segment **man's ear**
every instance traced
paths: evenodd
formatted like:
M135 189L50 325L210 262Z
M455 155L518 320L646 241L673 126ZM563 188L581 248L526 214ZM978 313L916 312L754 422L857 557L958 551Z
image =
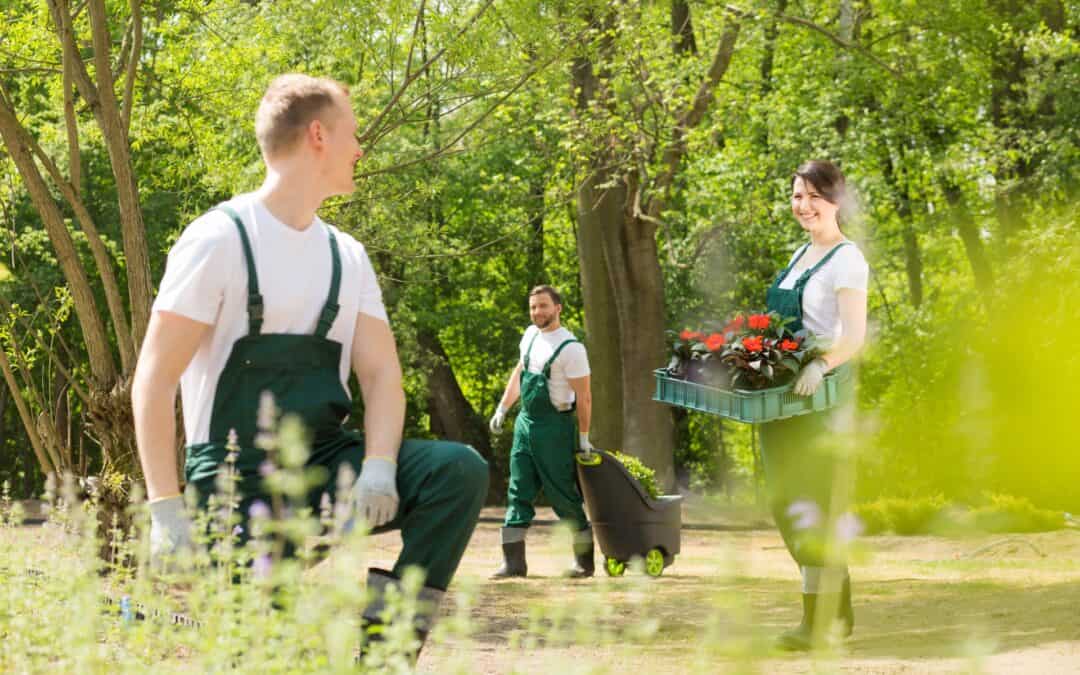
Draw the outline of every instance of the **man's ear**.
M318 148L326 142L326 131L325 127L320 120L314 119L308 124L307 134L308 140Z

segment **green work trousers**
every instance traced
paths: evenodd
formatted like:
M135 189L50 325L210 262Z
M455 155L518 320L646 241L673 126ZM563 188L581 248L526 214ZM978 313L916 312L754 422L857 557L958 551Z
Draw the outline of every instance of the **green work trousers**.
M583 506L583 499L577 486L574 453L576 447L577 425L572 411L557 412L531 417L523 412L515 420L514 439L510 457L510 479L508 491L508 507L504 523L506 527L528 528L535 516L534 503L541 488L559 518L571 522L575 530L586 528L587 520Z
M846 563L842 538L847 534L837 529L838 518L847 511L851 498L853 475L848 433L841 421L852 413L849 407L842 407L762 424L760 428L761 455L771 511L784 542L793 559L803 568L824 568L843 567Z
M445 590L454 574L471 536L486 496L489 478L487 462L471 447L455 442L432 440L404 440L398 455L397 486L400 502L395 518L374 532L400 530L404 546L392 571L399 578L406 567L413 565L423 568L427 574L426 586ZM335 499L337 476L345 465L353 476L359 475L364 457L364 437L359 432L345 432L336 442L317 445L307 465L317 468L318 483L308 492L308 505L318 513L323 495L328 494L332 504ZM251 505L257 501L271 503L258 472L243 472L239 483L242 538L246 538L247 518ZM201 461L195 468L189 463L187 480L198 490L202 505L215 489L215 479L222 462Z

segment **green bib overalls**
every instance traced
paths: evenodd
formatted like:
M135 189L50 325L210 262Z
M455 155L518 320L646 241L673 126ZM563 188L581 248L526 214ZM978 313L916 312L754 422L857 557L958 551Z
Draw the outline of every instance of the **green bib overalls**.
M561 412L552 405L548 385L552 364L566 346L577 341L571 339L561 343L539 373L529 372L530 352L539 332L530 342L525 355L520 380L521 411L515 421L513 444L510 457L510 478L508 492L508 505L504 526L524 528L530 525L535 515L533 504L541 487L559 518L571 521L575 530L582 530L587 526L582 497L577 487L574 454L577 444L577 427L574 408Z
M324 493L335 499L337 475L346 464L357 477L364 459L364 436L343 426L353 406L339 376L342 344L326 338L338 314L341 266L336 236L328 229L332 261L331 286L313 334L262 334L263 303L250 242L241 219L230 207L220 207L237 225L247 269L249 333L234 343L215 390L208 442L188 446L185 473L187 483L197 489L202 506L215 489L215 479L225 457L229 431L235 430L240 451L236 466L240 479L238 486L243 531L240 538L246 540L248 511L256 500L271 502L259 471L267 454L256 446L257 416L261 394L269 391L281 413L300 417L312 442L307 466L320 468L318 482L308 493L308 503L317 514ZM488 487L487 464L471 447L454 442L405 440L400 448L397 464L398 514L378 531L401 529L404 546L392 572L399 576L406 566L417 565L427 570L427 585L445 590L458 564L476 523Z
M836 565L836 561L827 562L824 555L825 533L838 516L846 510L849 490L837 490L837 477L848 475L841 464L846 460L835 449L835 434L829 429L835 408L818 413L806 414L760 425L762 463L770 499L770 508L788 550L801 567L822 568ZM767 293L767 309L797 320L790 325L792 332L803 329L803 293L808 280L829 261L838 250L850 242L842 242L829 251L822 260L802 274L790 290L779 287L809 246L805 245L792 262L781 271ZM838 369L837 377L851 377L846 364Z

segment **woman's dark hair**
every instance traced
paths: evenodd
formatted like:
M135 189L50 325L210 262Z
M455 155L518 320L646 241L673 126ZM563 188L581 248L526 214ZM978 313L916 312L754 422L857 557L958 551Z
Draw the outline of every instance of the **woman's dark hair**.
M843 206L847 199L846 181L840 169L831 162L823 160L809 160L798 167L792 177L792 188L796 179L800 178L814 186L821 195L830 203Z

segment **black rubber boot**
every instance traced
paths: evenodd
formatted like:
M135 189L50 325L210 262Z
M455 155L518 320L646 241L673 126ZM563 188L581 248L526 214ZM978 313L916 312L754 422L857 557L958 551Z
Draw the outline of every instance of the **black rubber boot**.
M778 637L777 646L784 651L810 651L825 641L837 635L831 631L836 630L841 638L847 638L853 633L854 617L851 599L850 579L845 578L840 594L803 594L803 617L798 627L783 633ZM829 625L819 627L815 621L824 618L815 616L819 607L824 611L829 611L836 607L835 621L840 624L834 629L834 621L829 621Z
M400 580L389 571L376 568L369 568L368 586L372 596L372 600L365 609L361 621L361 644L356 660L361 663L373 646L384 641L385 620L393 621L395 617L386 617L386 590L392 586L401 591ZM435 621L444 590L426 586L418 592L412 628L416 639L416 647L407 654L414 665Z
M527 576L527 566L525 552L525 529L505 527L502 530L502 547L504 558L503 565L492 574L492 578L510 578Z
M842 637L847 638L852 634L854 625L854 616L851 593L851 587L850 578L846 577L843 583L838 612L838 617L841 623L841 633Z
M802 594L803 614L801 622L796 628L783 632L777 639L777 648L786 651L808 651L812 649L814 644L814 618L818 596L814 594L807 594Z
M573 547L575 560L571 567L564 572L563 576L569 578L583 578L592 577L595 572L595 554L591 527L575 533Z

